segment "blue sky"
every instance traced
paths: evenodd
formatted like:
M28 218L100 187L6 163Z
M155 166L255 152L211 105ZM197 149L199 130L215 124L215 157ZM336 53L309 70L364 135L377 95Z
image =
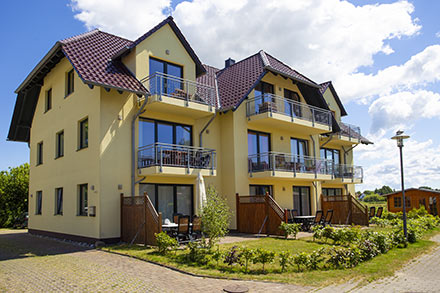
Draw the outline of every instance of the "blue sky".
M293 1L273 1L251 0L219 1L209 0L203 1L101 0L92 1L82 0L64 1L49 0L39 1L7 1L2 5L4 13L0 20L4 42L1 48L0 127L0 171L28 161L29 153L27 144L6 141L16 96L14 90L56 41L96 28L134 39L166 17L167 6L171 6L177 23L203 62L220 67L228 57L239 60L263 48L319 83L332 79L349 115L343 121L360 126L363 134L375 142L374 146L355 148L355 163L365 167L365 183L360 190L386 184L398 189L399 184L398 175L397 147L390 144L389 139L397 128L403 128L412 136L405 149L408 166L407 185L417 187L421 185L440 187L440 175L437 170L440 164L440 139L436 132L440 124L439 113L424 114L431 109L440 109L440 77L434 73L439 66L440 23L438 19L440 1L385 1L353 0L348 2L337 0L296 1L293 7ZM392 77L397 74L415 77L401 82ZM382 80L389 81L390 86L382 84ZM412 58L416 61L404 66Z

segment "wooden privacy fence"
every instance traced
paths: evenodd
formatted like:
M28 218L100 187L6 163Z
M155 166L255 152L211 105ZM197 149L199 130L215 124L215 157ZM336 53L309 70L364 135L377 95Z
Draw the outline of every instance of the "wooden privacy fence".
M325 216L327 210L333 209L333 213L332 224L343 224L350 225L352 224L369 226L369 221L368 208L360 203L359 201L350 194L348 195L343 195L329 196L321 195L322 204L321 206Z
M240 196L237 192L236 197L236 208L237 230L242 233L259 234L283 235L282 231L279 228L281 222L287 222L287 211L283 210L273 198L268 193L263 196Z
M156 245L155 233L160 233L162 230L162 214L157 212L146 194L142 196L133 196L125 197L121 193L121 241L129 243L134 243L148 245Z

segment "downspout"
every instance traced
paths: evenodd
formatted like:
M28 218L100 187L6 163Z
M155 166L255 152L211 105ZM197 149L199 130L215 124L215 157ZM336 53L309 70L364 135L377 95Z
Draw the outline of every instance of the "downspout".
M320 208L320 203L318 201L317 183L316 181L312 181L312 183L315 189L315 205L316 207L315 214L317 209L318 211ZM316 144L314 139L312 135L310 135L310 137L313 143L313 150L314 158L316 161ZM316 162L315 164L315 169L316 167Z
M217 78L215 76L214 83L215 81L215 86L216 104L216 110L214 116L212 117L211 118L203 128L200 133L199 136L199 147L202 147L203 145L202 140L202 136L205 131L215 118L217 115L217 109L220 109L220 105L219 98L217 82Z
M136 183L135 179L136 167L136 153L135 130L136 122L138 118L141 114L145 112L145 110L144 109L148 101L150 94L146 93L144 101L140 108L134 116L132 120L131 131L131 142L132 146L131 157L131 165L132 169L131 176L131 194L134 198L135 194L135 187Z

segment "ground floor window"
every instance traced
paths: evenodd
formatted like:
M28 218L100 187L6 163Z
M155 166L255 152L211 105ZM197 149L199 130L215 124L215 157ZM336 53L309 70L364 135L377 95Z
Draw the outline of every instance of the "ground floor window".
M55 215L62 215L63 213L63 188L56 188L55 191Z
M297 186L293 186L293 208L298 211L298 215L302 216L306 216L311 215L310 191L310 187Z
M37 191L36 194L36 209L35 214L37 215L41 215L42 213L42 191Z
M264 195L268 192L274 199L273 189L271 185L250 185L249 188L249 194L252 195Z
M342 195L342 188L322 188L322 194L325 196L338 196Z
M173 215L176 214L189 215L189 216L193 215L193 185L183 185L161 184L140 184L140 194L144 194L146 192L157 212L161 212L163 221L168 218L173 223Z
M79 191L78 192L78 215L81 216L87 216L88 214L88 184L82 184L78 186Z

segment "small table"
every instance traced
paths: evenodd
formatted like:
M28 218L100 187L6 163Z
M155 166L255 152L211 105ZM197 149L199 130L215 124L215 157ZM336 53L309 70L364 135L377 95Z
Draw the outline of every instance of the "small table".
M297 223L301 223L302 225L302 230L305 231L309 231L310 229L310 227L313 222L315 218L315 216L296 216L295 215L294 220Z

